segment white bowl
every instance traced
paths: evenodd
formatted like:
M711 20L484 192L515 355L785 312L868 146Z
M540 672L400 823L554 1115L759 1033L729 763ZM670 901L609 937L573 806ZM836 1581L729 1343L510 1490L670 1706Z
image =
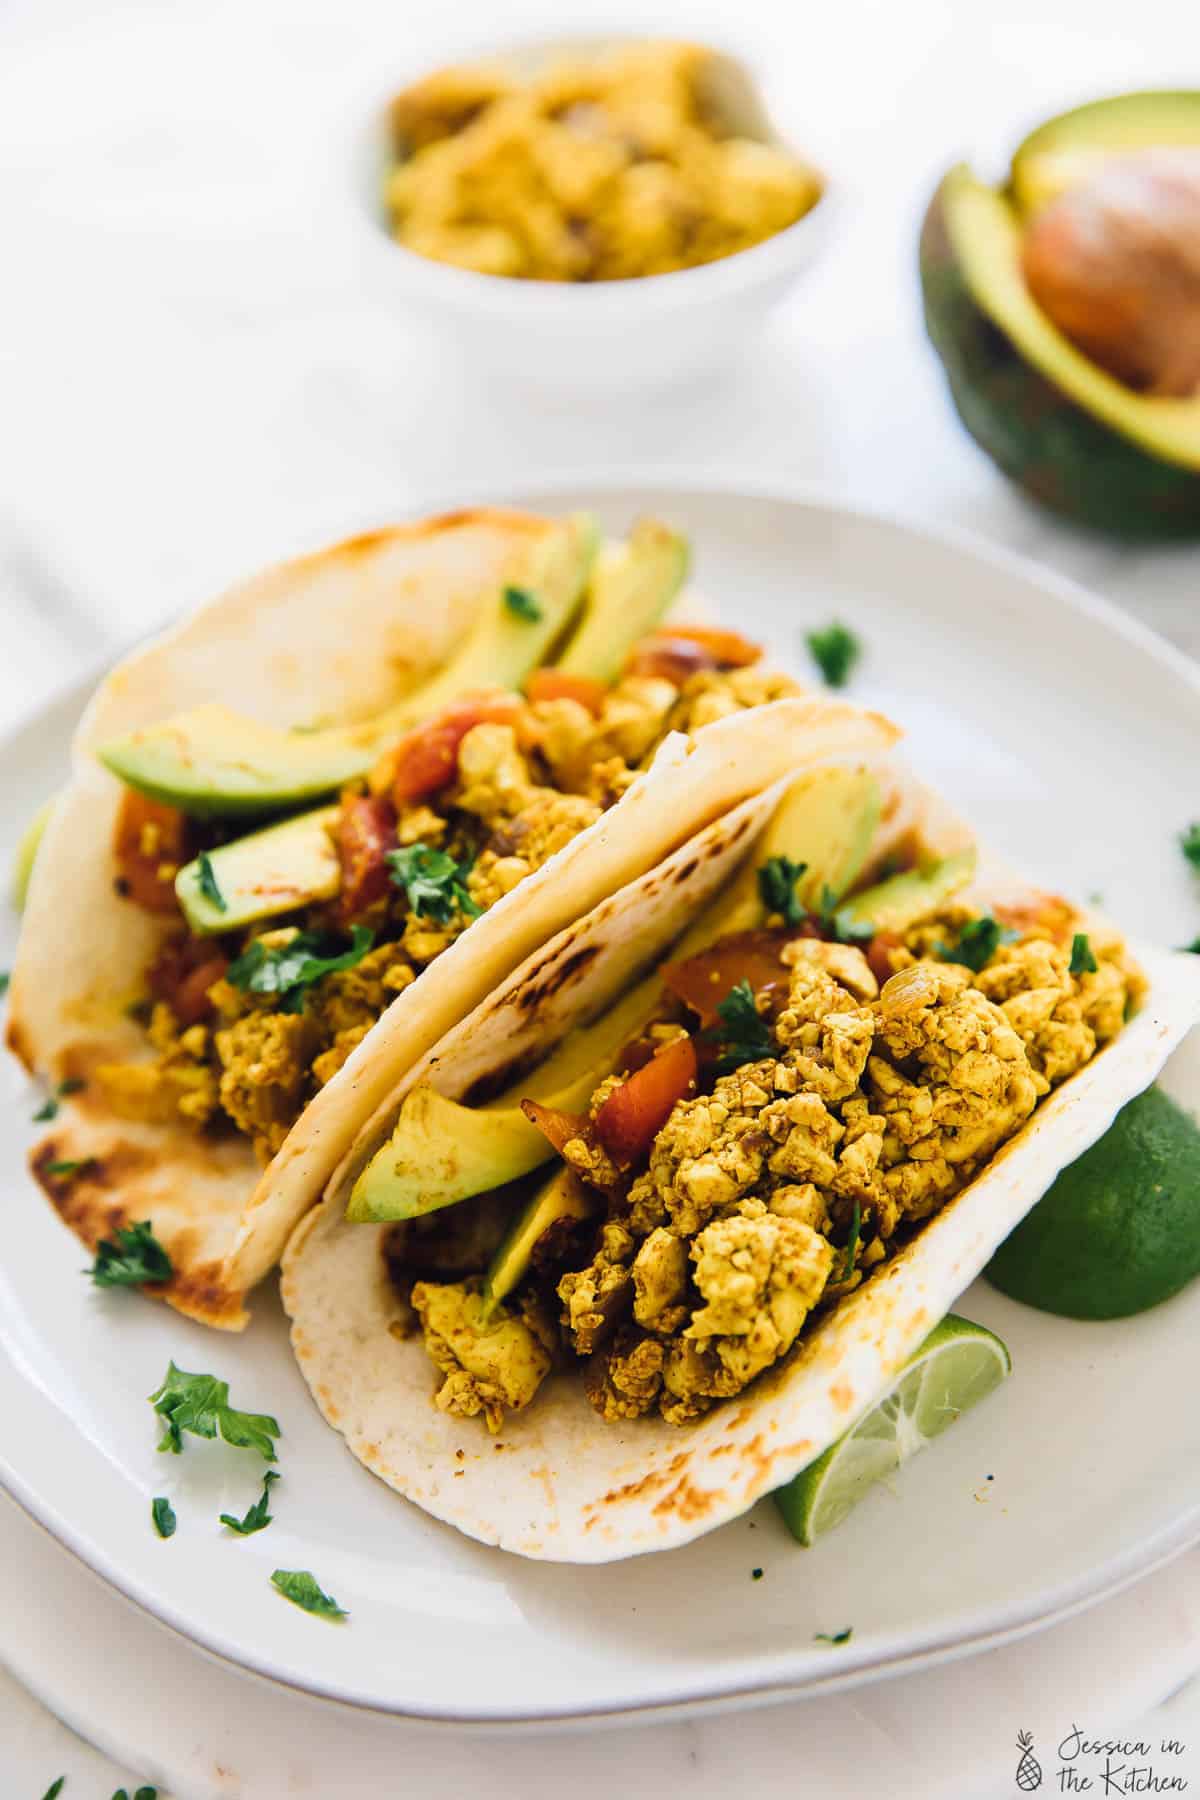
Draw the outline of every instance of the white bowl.
M365 279L392 305L415 312L453 339L463 359L492 373L578 390L605 391L669 383L726 357L753 332L823 248L838 204L827 173L783 121L767 118L751 70L721 52L727 87L745 133L782 145L820 170L824 192L814 208L796 223L755 246L715 262L669 274L584 284L559 283L483 275L437 262L405 249L390 234L383 204L384 177L393 155L388 119L391 97L427 69L391 82L385 96L363 106L352 129L346 158L349 200ZM586 38L523 46L485 57L527 68L531 61L609 47L615 41Z

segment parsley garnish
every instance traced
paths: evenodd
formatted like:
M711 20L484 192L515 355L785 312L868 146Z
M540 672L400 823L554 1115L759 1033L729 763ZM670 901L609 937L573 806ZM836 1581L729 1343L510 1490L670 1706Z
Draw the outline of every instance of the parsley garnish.
M961 964L976 972L981 972L1000 946L1014 942L1019 934L1010 928L1004 927L989 913L967 922L962 928L957 946L951 946L944 943L936 946L936 954L943 960Z
M539 622L543 616L542 607L528 590L518 586L508 585L503 590L504 605L514 616L526 622Z
M859 641L849 629L835 621L825 628L807 633L805 642L827 685L833 688L839 688L845 685L853 666L859 658L861 647Z
M0 997L2 997L7 993L10 982L10 973L7 971L0 971Z
M805 874L808 864L794 861L784 855L769 857L758 871L758 883L760 895L767 914L781 914L786 925L795 926L803 922L806 912L795 891L797 882Z
M66 1776L59 1776L51 1785L43 1797L43 1800L57 1800L63 1789L66 1780Z
M178 1454L182 1449L182 1433L186 1431L207 1439L215 1439L218 1435L229 1445L257 1450L268 1463L276 1460L274 1441L281 1431L274 1417L239 1411L228 1404L228 1383L208 1374L183 1372L171 1360L164 1382L149 1398L156 1412L164 1419L166 1429L157 1449Z
M155 1237L150 1221L141 1221L118 1230L113 1239L102 1239L98 1244L95 1260L90 1271L93 1282L100 1287L115 1287L167 1282L174 1271L169 1255Z
M1069 968L1069 974L1075 975L1097 972L1097 960L1091 949L1088 935L1084 933L1077 933L1073 936Z
M46 1175L62 1178L70 1177L91 1166L94 1161L93 1157L82 1159L67 1159L50 1162L44 1165L43 1171Z
M69 1078L62 1081L33 1116L33 1122L49 1122L57 1116L61 1099L81 1090L85 1084L81 1078Z
M295 1014L303 1011L307 989L327 974L350 969L359 963L373 945L375 935L371 929L357 924L351 928L351 947L343 952L326 954L329 940L323 933L308 930L296 932L286 943L270 947L260 938L254 939L247 948L227 969L226 978L234 986L244 991L278 996L280 1011Z
M859 1200L855 1198L850 1233L845 1250L843 1263L839 1280L844 1282L849 1279L854 1270L859 1247L861 1227L861 1208Z
M227 1513L219 1514L220 1522L239 1535L244 1536L252 1535L272 1523L272 1515L268 1509L271 1484L281 1478L276 1470L268 1470L264 1475L262 1496L252 1504L241 1519Z
M850 944L867 941L874 936L875 928L871 922L854 920L847 909L837 910L837 894L825 883L821 892L818 915L822 929L828 933L832 941Z
M161 1539L168 1539L174 1535L177 1527L176 1515L168 1499L163 1496L157 1496L152 1501L151 1512L155 1530Z
M156 1787L144 1786L137 1789L133 1796L133 1800L158 1800L158 1791ZM129 1800L128 1790L121 1788L112 1796L112 1800Z
M209 854L202 851L197 858L198 870L198 883L201 895L220 911L224 912L228 910L227 903L218 883Z
M1200 870L1200 823L1193 823L1179 836L1179 843L1184 855L1194 868Z
M1200 954L1200 937L1196 937L1190 944L1180 947L1185 952L1195 954Z
M835 1645L841 1645L851 1640L853 1628L848 1627L834 1634L819 1633L814 1635L815 1641L820 1641Z
M711 1034L722 1047L717 1063L717 1073L726 1075L746 1063L762 1060L772 1053L772 1040L769 1027L758 1011L753 990L748 980L743 978L717 1006L716 1011L723 1025L711 1029Z
M439 924L448 924L456 911L471 919L479 916L482 909L471 897L464 883L470 866L458 863L447 853L421 843L388 852L386 857L393 883L404 890L413 913L419 918L428 918Z
M309 1612L332 1619L344 1619L348 1614L334 1599L323 1591L310 1572L276 1569L270 1579L277 1590L293 1603Z
M754 1567L751 1572L751 1578L756 1581L761 1580L765 1571L760 1567Z

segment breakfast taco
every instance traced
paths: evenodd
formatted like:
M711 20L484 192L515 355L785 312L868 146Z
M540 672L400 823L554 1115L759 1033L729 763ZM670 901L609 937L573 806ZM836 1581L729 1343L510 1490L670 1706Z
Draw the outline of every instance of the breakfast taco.
M818 1457L869 1407L1022 1216L1153 1076L1200 1011L1197 959L1149 949L1134 956L1109 923L985 864L967 831L928 794L878 765L809 770L745 801L540 950L420 1062L352 1146L321 1204L299 1226L284 1256L282 1289L299 1363L320 1408L361 1461L401 1493L473 1537L532 1557L588 1563L675 1546L732 1518ZM912 827L879 869L880 784L906 785Z
M394 1081L538 946L795 763L886 748L892 728L851 708L797 697L796 683L762 666L757 647L730 631L662 624L687 574L687 543L667 526L645 519L621 542L600 546L593 521L478 510L376 533L276 568L228 594L125 661L99 686L74 739L72 780L48 820L32 876L10 998L8 1044L55 1087L42 1115L54 1122L32 1156L35 1175L67 1223L92 1247L146 1225L156 1248L145 1278L180 1311L225 1328L245 1324L244 1294L275 1264L291 1230Z

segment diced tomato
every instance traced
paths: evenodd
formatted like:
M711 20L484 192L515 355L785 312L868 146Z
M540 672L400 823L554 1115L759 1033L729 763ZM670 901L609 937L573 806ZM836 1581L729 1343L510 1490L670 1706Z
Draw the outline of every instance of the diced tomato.
M624 672L629 675L663 678L681 686L698 671L747 666L761 658L760 648L738 634L727 630L680 626L666 628L643 639L634 647Z
M184 1027L206 1019L212 1010L207 990L225 974L229 962L209 940L187 937L166 943L149 972L148 981L155 998L166 1002Z
M664 1044L649 1061L614 1089L598 1110L593 1126L597 1137L617 1165L629 1166L643 1159L677 1102L695 1091L698 1069L697 1055L691 1038L683 1035Z
M348 922L358 917L388 891L389 875L385 853L395 845L395 815L391 803L383 797L348 794L343 796L336 832L336 841L342 874L338 911L341 921Z
M521 701L512 694L466 696L408 733L390 753L392 798L397 809L428 798L453 782L456 777L458 751L464 737L474 726L486 722L515 724L523 711Z
M1036 930L1045 932L1059 945L1069 944L1079 921L1075 909L1062 897L1041 890L1029 889L1026 894L1015 895L999 901L991 909L999 924L1023 934Z
M698 1015L701 1025L707 1028L718 1021L717 1007L740 981L748 980L757 998L787 984L787 971L780 958L784 946L795 937L818 935L816 924L806 920L798 929L782 931L752 930L731 935L684 961L667 964L661 972L664 986Z
M521 1108L526 1117L547 1139L561 1155L567 1143L579 1138L590 1145L596 1141L591 1119L586 1115L575 1114L548 1107L530 1098L521 1100Z
M181 811L148 798L127 787L122 796L115 829L114 850L121 892L147 911L166 915L179 911L173 881L178 868L190 859L188 819Z
M605 683L593 677L571 673L553 668L535 670L526 683L526 694L531 703L561 699L572 699L584 707L595 717L600 716L608 690Z
M900 935L891 931L878 931L874 935L865 951L866 959L876 979L882 986L894 973L889 954L901 945L902 939Z

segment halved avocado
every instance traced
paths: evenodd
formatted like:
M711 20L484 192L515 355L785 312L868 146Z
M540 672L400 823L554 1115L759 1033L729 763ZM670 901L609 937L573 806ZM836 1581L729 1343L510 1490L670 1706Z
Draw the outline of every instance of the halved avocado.
M522 1208L497 1249L486 1272L481 1295L483 1317L489 1317L494 1310L522 1281L530 1266L534 1251L546 1232L563 1220L583 1221L596 1212L599 1204L598 1196L584 1185L571 1168L562 1165L552 1176L540 1185Z
M869 925L877 931L903 932L937 909L972 880L977 864L976 850L971 848L953 854L931 865L903 871L855 895L839 909L839 919L858 926Z
M236 840L186 864L176 876L175 892L190 927L198 935L222 933L338 894L342 872L332 832L340 811L336 805L298 816Z
M1094 175L1104 163L1140 150L1173 146L1194 146L1200 143L1200 90L1137 91L1088 103L1041 125L1025 139L1012 158L1010 192L1019 211L1026 217Z
M1141 394L1100 369L1054 326L1029 293L1021 267L1023 203L1036 208L1076 171L1081 173L1115 150L1156 142L1200 142L1200 95L1127 95L1051 122L1022 146L1010 191L990 189L961 164L946 175L932 200L921 231L920 264L927 330L943 364L960 418L982 449L1034 499L1079 522L1125 537L1176 538L1200 535L1200 396L1178 399ZM1162 130L1152 138L1150 122L1156 103L1161 103Z
M618 679L632 645L657 626L686 579L691 558L688 539L655 519L638 520L625 541L604 546L597 555L580 621L555 666L562 671L611 683Z
M99 759L127 785L197 817L233 817L270 812L324 796L368 771L382 741L471 690L518 687L568 629L582 601L598 540L593 519L579 514L536 542L491 603L485 605L457 656L410 695L371 720L352 727L311 731L285 730L241 717L221 705L205 705L101 746ZM514 590L524 596L523 604L513 604Z
M519 1100L528 1097L565 1112L584 1107L601 1080L612 1071L621 1051L653 1017L661 1001L662 983L655 971L594 1021L571 1032L533 1073L487 1105L475 1107L444 1097L426 1083L413 1088L404 1100L392 1135L355 1181L346 1213L351 1222L391 1221L429 1212L522 1177L554 1155L547 1139L523 1116ZM765 913L756 873L770 855L788 855L793 862L807 861L814 886L849 882L865 860L879 812L878 786L868 771L833 768L803 776L789 789L736 879L709 904L678 945L677 956L688 956L731 933L761 925Z

